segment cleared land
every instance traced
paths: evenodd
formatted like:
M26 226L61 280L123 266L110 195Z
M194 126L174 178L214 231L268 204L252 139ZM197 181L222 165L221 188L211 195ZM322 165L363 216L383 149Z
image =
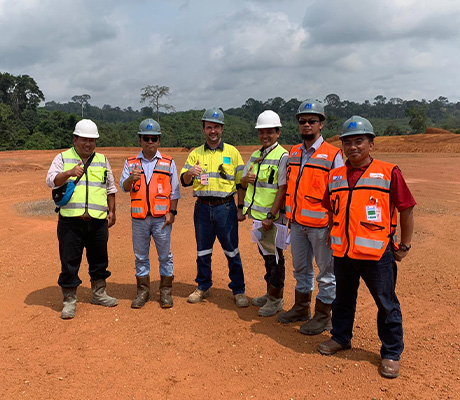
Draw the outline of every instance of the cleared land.
M277 323L276 317L262 318L257 315L257 308L236 309L228 286L226 260L218 244L213 255L214 286L210 298L200 304L190 305L185 300L195 286L195 248L192 216L194 203L190 189L183 190L173 231L173 249L176 278L173 293L175 304L171 310L161 310L157 302L158 294L142 310L132 310L129 305L135 293L135 284L128 194L117 194L117 224L110 230L109 249L111 277L108 282L109 293L121 299L118 307L111 309L90 305L90 284L85 261L80 274L84 282L78 291L78 306L76 319L65 321L60 320L61 294L57 282L59 267L56 221L49 190L44 182L49 165L57 151L25 151L0 153L1 226L0 279L0 317L2 324L0 331L0 398L13 399L285 399L458 399L460 391L460 272L459 225L460 195L460 135L433 135L377 138L375 157L396 163L400 166L417 201L415 236L410 254L399 266L397 292L402 305L406 348L403 355L401 377L391 381L381 378L378 373L380 343L376 331L376 308L363 283L360 289L352 350L328 357L316 353L317 345L328 338L329 333L307 338L298 332L299 324L284 326ZM250 240L250 222L240 224L240 245L249 297L263 293L265 287L261 258ZM138 149L98 149L108 156L118 180L125 157L136 153ZM291 258L288 249L285 297L285 308L292 306L294 287ZM157 290L159 281L156 253L151 249L153 290ZM180 169L186 159L187 150L168 149ZM243 158L247 160L253 148L243 147Z

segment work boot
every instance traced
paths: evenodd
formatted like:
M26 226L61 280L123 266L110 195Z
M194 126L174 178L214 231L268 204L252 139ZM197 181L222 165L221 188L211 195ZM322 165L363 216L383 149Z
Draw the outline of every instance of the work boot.
M387 359L382 359L379 369L380 374L384 377L386 378L393 379L399 376L400 372L400 366L399 361L395 360Z
M172 285L174 277L175 276L161 276L160 287L159 289L160 293L160 304L161 308L171 308L173 305L173 300L171 296Z
M258 297L253 298L251 302L253 306L261 307L265 305L268 299L268 295L270 285L267 282L267 290L266 294L263 295Z
M270 285L268 293L268 297L267 301L264 306L259 309L258 314L259 316L268 317L272 316L281 311L282 311L284 302L283 297L283 289L274 287Z
M351 348L351 344L343 345L339 344L339 343L332 339L329 339L328 341L321 343L318 347L318 351L323 355L328 355L326 356L332 355L338 352L339 351L347 350Z
M100 305L108 307L113 307L118 305L118 299L108 296L106 292L106 283L105 279L98 279L100 280L91 281L92 292L91 301L92 304Z
M239 294L235 294L234 297L235 303L237 307L242 308L247 307L249 306L249 302L245 294L243 293Z
M204 299L210 296L210 292L209 290L205 291L201 290L198 288L191 294L190 294L187 301L190 303L196 303L200 302Z
M300 327L300 332L307 335L316 335L326 330L329 331L332 329L331 318L331 304L324 303L318 299L316 299L315 309L315 313L312 319L307 322Z
M308 321L311 317L310 305L311 303L311 292L307 293L303 293L295 290L295 303L292 308L288 311L279 315L278 320L280 323L287 324L298 321Z
M75 316L77 300L76 293L77 288L62 288L63 298L63 307L61 315L62 320L63 319L71 319Z
M142 308L145 304L150 298L150 276L148 275L146 276L136 276L137 288L137 298L132 301L131 308L138 309Z

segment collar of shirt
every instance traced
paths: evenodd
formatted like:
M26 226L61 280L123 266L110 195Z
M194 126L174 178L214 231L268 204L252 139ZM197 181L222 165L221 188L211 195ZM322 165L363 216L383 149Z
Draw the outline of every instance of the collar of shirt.
M211 149L206 141L204 145L204 150L211 150L211 151L219 149L222 151L223 151L224 145L223 141L221 140L219 144L215 149Z
M144 155L142 150L141 150L137 157L137 158L142 160L148 163L155 161L156 159L160 159L161 157L161 155L158 149L155 155L152 159L152 160L147 159Z
M301 148L303 152L307 152L312 149L314 151L311 153L314 153L321 145L324 141L323 137L320 135L319 137L308 150L307 148L306 150L305 143L306 142L302 142L302 144Z
M261 158L265 158L269 152L275 148L278 144L278 142L275 142L275 143L267 148L263 148L263 146L260 150L261 154L260 156Z
M369 166L372 162L373 158L371 156L371 162L366 165L358 167L353 167L349 160L347 159L345 163L345 165L347 168L347 170L360 171L365 171Z

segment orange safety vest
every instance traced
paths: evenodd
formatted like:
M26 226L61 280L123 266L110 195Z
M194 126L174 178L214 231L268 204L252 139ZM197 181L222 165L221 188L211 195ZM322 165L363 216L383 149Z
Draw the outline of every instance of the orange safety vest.
M331 169L334 159L341 150L324 141L304 165L301 172L302 152L302 144L297 145L292 148L289 155L287 166L286 215L291 220L310 227L326 227L328 224L328 219L327 210L320 205L327 187L327 180L328 174Z
M352 189L348 186L347 167L345 166L332 170L329 175L328 186L330 201L333 212L333 222L331 232L331 245L334 256L341 257L347 256L353 259L368 260L380 260L390 240L396 234L397 216L395 205L391 202L390 195L392 172L396 165L374 159Z
M170 210L171 181L170 180L171 174L170 167L171 169L172 158L168 156L162 155L162 158L158 159L156 163L149 184L146 183L145 173L142 173L141 178L134 183L130 193L131 197L131 214L132 218L141 219L145 219L149 213L154 217L160 217L165 215ZM142 170L141 160L135 156L127 159L129 169L135 164Z

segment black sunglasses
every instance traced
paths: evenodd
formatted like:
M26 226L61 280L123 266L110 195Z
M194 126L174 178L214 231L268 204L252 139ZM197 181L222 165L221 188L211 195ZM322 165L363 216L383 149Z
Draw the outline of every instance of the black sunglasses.
M150 141L155 143L156 142L159 140L159 136L148 136L142 135L141 137L144 142L150 142Z
M223 168L223 164L220 164L218 168L219 174L222 179L228 179L227 174L225 172Z
M321 122L320 121L315 119L309 119L307 120L303 119L299 119L298 122L301 125L305 125L307 123L311 126L316 124L317 123Z

